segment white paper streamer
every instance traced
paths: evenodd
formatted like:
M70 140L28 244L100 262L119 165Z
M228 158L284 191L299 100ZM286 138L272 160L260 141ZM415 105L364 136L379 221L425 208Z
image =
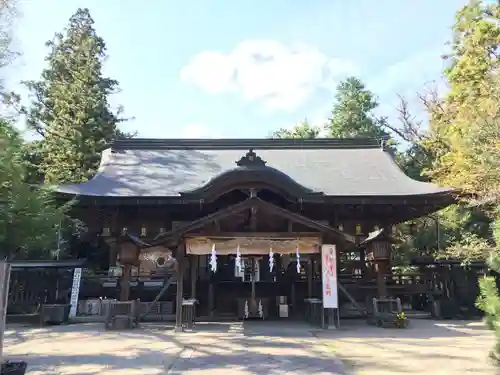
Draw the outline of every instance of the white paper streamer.
M241 272L242 270L241 254L240 251L240 245L238 244L236 251L236 256L235 260L236 266L238 270L238 272Z
M246 319L249 317L249 311L248 300L245 301L244 310L244 315Z
M300 273L301 269L300 262L300 258L299 249L297 246L296 251L296 267L297 273Z
M211 254L210 261L209 263L211 267L212 272L214 272L215 273L217 269L217 258L216 253L215 244L213 244Z
M269 254L269 271L271 272L273 271L274 263L274 254L272 250L272 247L270 247Z

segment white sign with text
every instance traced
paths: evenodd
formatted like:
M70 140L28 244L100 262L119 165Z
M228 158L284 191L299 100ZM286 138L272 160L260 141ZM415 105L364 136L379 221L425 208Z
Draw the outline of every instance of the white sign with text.
M71 306L69 315L69 319L73 320L74 319L76 318L78 302L80 283L81 283L82 269L83 268L75 268L74 271L73 281L70 300Z
M322 278L323 300L323 308L338 308L338 297L337 274L336 245L333 245L326 244L322 246L321 250L322 258Z

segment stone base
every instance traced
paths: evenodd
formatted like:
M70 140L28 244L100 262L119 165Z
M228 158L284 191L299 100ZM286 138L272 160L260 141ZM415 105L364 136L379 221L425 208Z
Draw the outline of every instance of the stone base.
M127 315L117 315L113 317L110 321L106 322L106 329L109 330L123 330L137 328L138 324L135 318Z
M1 366L0 375L6 374L13 375L23 375L26 373L27 367L27 363L23 361L8 361L1 364Z

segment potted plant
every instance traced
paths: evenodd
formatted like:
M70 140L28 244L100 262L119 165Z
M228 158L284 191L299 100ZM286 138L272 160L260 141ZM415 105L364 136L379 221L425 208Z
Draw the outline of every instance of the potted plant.
M406 328L408 324L408 320L406 317L404 312L399 312L401 313L396 314L396 317L394 321L394 324L396 328Z
M379 313L375 318L375 323L378 327L385 328L406 328L408 325L408 320L403 312L395 314L396 313Z

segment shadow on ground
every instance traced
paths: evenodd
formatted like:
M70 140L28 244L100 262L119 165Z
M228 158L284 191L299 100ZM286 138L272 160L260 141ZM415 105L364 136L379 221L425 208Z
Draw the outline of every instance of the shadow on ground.
M14 330L9 330L6 335L6 353L10 359L22 359L28 362L28 373L41 375L58 374L142 374L163 374L167 371L173 374L271 374L281 374L285 373L304 374L312 371L316 374L342 374L342 369L338 360L322 351L307 325L274 324L270 322L253 324L243 324L238 322L230 324L198 324L196 331L179 334L174 334L170 327L157 324L144 324L141 329L117 332L106 332L100 324L87 324L55 327L39 329L18 327Z
M177 374L232 374L340 374L344 371L336 356L341 358L350 373L375 375L414 374L430 373L448 375L461 374L492 375L497 373L486 357L493 343L492 334L479 322L439 322L427 320L413 320L408 329L385 329L369 326L364 321L343 321L341 329L329 331L316 330L304 324L295 322L197 323L195 331L178 334L173 333L172 326L156 323L144 323L140 329L116 332L104 331L102 324L93 323L45 328L14 327L5 333L5 354L12 359L22 359L28 361L28 373L40 375L63 374L69 375L84 374L122 375Z

